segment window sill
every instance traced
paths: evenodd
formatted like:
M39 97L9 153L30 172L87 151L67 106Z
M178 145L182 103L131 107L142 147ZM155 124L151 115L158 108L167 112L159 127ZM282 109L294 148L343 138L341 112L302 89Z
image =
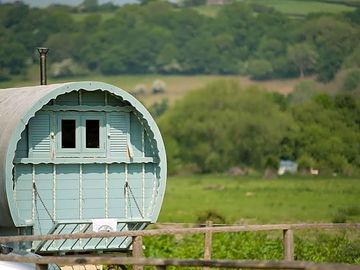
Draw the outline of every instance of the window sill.
M145 157L123 158L85 158L81 157L77 158L72 158L69 157L65 158L57 158L53 159L45 158L22 158L14 160L14 164L100 164L123 163L128 164L137 163L157 163L159 159L151 157Z

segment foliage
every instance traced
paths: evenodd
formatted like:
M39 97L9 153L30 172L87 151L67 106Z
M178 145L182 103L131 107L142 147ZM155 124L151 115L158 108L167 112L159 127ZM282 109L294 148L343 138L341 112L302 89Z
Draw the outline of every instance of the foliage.
M248 71L252 79L259 80L269 79L273 70L272 66L270 62L266 60L253 60L249 62L249 64Z
M315 82L310 80L306 80L299 82L295 87L293 92L291 92L288 96L288 100L290 104L298 104L307 102L313 98L319 91L317 91Z
M316 62L316 57L317 59L316 53L313 48L311 48L309 44L305 43L300 43L302 44L297 44L288 47L288 57L290 60L292 62L298 67L299 71L299 75L300 77L304 77L305 71L310 71L312 70Z
M282 240L277 233L251 232L242 232L238 233L224 233L214 234L212 246L212 258L217 259L267 260L281 260L283 256ZM308 233L308 236L295 237L295 255L297 260L306 261L344 263L359 263L360 257L360 242L358 238L354 238L350 235L345 233L336 234L324 233ZM203 243L204 239L202 235L191 235L182 237L177 239L175 236L144 237L145 253L145 257L180 258L203 258Z
M303 81L287 99L282 96L268 93L252 87L245 89L241 88L235 81L217 81L202 89L192 92L165 113L158 121L163 134L168 151L169 173L223 172L232 167L250 167L260 170L267 168L277 169L279 159L298 160L300 171L304 172L311 168L319 169L321 174L329 175L334 173L338 174L353 175L359 173L360 169L359 150L360 99L355 95L339 94L332 96L316 91L316 86L307 81Z
M323 94L315 97L313 101L293 107L292 112L294 119L298 123L300 131L295 139L299 156L305 154L311 157L315 161L315 166L325 173L354 173L355 168L359 168L356 150L360 138L359 133L358 118L357 114L360 109L360 103L351 96L343 94L332 97Z
M50 47L49 61L60 63L66 59L72 58L78 65L86 67L95 73L101 73L106 75L158 73L169 74L249 74L252 78L261 80L282 77L293 77L304 74L317 74L321 81L330 81L342 66L345 59L353 59L350 55L356 54L359 41L359 32L356 17L358 10L350 11L342 16L314 15L295 20L277 11L277 6L269 9L268 2L259 0L254 3L235 2L217 8L217 15L210 17L187 6L202 5L204 0L185 0L185 7L179 7L163 1L143 1L139 4L134 4L115 7L110 4L98 5L98 0L85 0L78 8L74 9L54 5L44 9L31 8L19 2L1 5L0 16L0 34L1 74L12 75L25 72L27 66L35 60L34 48L45 45Z
M253 166L259 168L264 167L267 155L276 155L281 140L291 127L291 117L282 112L279 105L273 101L271 94L265 92L255 88L243 89L234 81L220 81L210 85L203 89L188 94L183 101L179 102L160 119L159 123L167 145L170 141L177 146L178 152L168 152L170 171L179 171L183 168L173 168L174 160L181 160L182 165L195 164L203 172L223 171L233 166ZM204 98L209 90L211 95Z
M347 91L351 91L355 90L359 85L360 87L360 69L356 69L351 71L346 75L346 76L343 83L343 90Z

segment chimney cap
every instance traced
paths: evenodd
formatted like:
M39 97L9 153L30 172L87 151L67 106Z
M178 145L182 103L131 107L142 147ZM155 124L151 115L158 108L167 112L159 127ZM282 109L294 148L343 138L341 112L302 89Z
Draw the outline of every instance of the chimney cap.
M45 47L38 47L37 49L40 54L43 54L41 53L46 54L49 50L49 49Z

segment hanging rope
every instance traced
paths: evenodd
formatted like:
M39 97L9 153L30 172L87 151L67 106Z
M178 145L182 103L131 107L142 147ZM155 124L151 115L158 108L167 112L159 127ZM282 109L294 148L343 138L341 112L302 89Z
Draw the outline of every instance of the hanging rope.
M129 190L130 194L133 199L140 214L143 219L144 217L137 202L135 197L130 186L128 182L126 182L124 188L124 195L126 191L126 189ZM131 202L129 198L129 200L129 205ZM130 206L131 208L131 205Z
M36 201L36 197L38 197L46 212L50 218L53 224L55 224L55 220L54 220L46 206L41 197L38 191L35 183L33 183L33 188L35 192L35 203Z

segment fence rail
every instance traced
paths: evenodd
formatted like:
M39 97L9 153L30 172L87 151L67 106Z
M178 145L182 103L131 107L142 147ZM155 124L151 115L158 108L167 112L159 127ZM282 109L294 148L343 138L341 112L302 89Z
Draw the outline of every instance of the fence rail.
M263 261L241 260L208 260L186 259L161 259L139 258L113 257L100 256L96 257L71 257L63 256L57 257L53 256L39 257L25 257L4 255L0 255L0 261L8 261L26 263L35 263L38 267L39 270L46 269L48 264L52 263L60 265L92 265L107 264L145 266L154 266L158 269L166 269L167 266L194 267L205 267L228 268L266 269L294 269L317 270L359 270L360 266L345 264L321 264L317 263L296 261L292 262L286 261Z
M25 257L5 255L0 255L0 261L29 262L37 264L37 270L47 269L47 264L52 263L63 265L94 264L110 264L133 265L136 270L142 269L144 265L154 266L158 269L164 269L168 266L177 266L200 267L207 269L211 267L232 268L265 269L298 269L321 270L325 269L360 270L360 266L356 265L340 264L319 264L308 262L304 262L294 261L294 230L321 229L360 229L360 223L344 224L321 223L315 224L283 224L261 225L221 226L213 226L210 221L206 227L194 228L178 228L156 229L140 231L105 232L52 235L6 236L0 237L0 243L35 241L47 241L73 239L126 237L133 237L133 258L121 257L111 257L107 256L95 257L83 256L77 257L63 256ZM257 232L260 231L283 231L284 261L254 261L232 260L211 260L212 246L212 233L239 232ZM204 247L204 260L196 260L164 259L143 258L142 245L142 237L147 236L170 235L183 235L185 234L205 234Z

